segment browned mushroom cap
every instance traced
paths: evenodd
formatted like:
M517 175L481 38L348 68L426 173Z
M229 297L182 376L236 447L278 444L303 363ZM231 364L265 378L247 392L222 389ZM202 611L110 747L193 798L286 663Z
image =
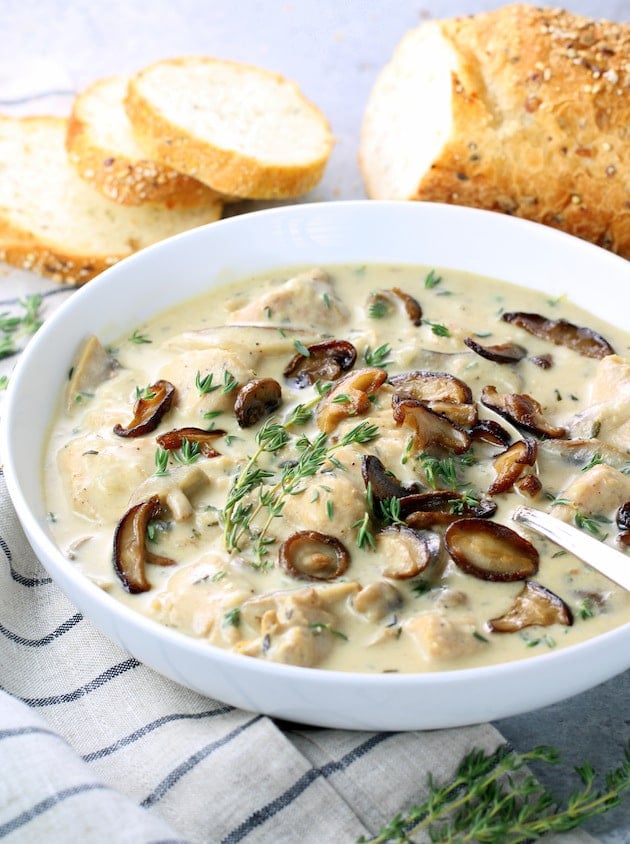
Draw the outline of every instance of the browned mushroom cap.
M440 539L436 534L426 531L416 531L409 527L397 524L386 528L377 535L377 548L382 565L381 572L384 577L400 580L413 578L426 569L433 559L438 556L440 549Z
M533 364L544 370L550 369L553 365L553 357L549 354L533 355L529 359Z
M375 505L382 501L394 498L402 498L419 491L422 486L418 483L407 486L403 485L392 473L388 471L378 457L374 455L363 455L361 466L362 476L367 489L369 484Z
M537 550L529 541L511 529L499 523L476 518L463 518L450 525L445 532L445 540L447 549L454 562L465 572L483 580L502 582L524 580L538 572L539 558Z
M583 356L598 359L615 353L613 347L603 337L587 327L579 327L563 319L551 320L534 313L513 312L502 314L502 320L522 328L533 335L551 342L556 345L563 346L574 350Z
M468 450L471 444L471 439L468 433L451 422L447 417L435 412L420 401L395 394L392 398L392 406L393 418L397 425L404 424L414 430L414 444L416 449L423 451L433 446L438 446L454 453L461 454Z
M350 555L343 543L335 537L312 530L305 530L294 533L281 544L279 551L279 563L282 568L293 576L300 579L320 581L330 581L344 574L350 564Z
M364 368L350 372L340 379L332 390L326 394L318 406L317 417L317 424L324 433L331 433L340 421L346 418L366 413L371 407L370 396L374 395L386 380L387 374L381 368Z
M502 616L488 621L488 627L492 632L501 633L508 633L517 631L530 626L549 626L553 624L558 624L569 626L573 625L573 615L568 605L558 596L537 582L528 581L524 585L509 610Z
M117 423L113 429L115 434L122 437L134 438L152 432L159 424L161 420L171 407L175 394L175 387L169 382L165 380L160 380L148 387L144 395L137 399L133 409L134 415L132 421L125 427Z
M196 443L198 447L198 453L206 457L214 457L219 456L219 452L215 450L211 444L213 440L225 434L225 431L219 429L207 430L195 427L183 427L185 428L175 429L157 436L156 440L160 447L167 451L176 451L183 446L184 441L191 443Z
M408 525L414 528L426 528L441 525L447 525L464 517L488 518L496 512L497 506L495 502L487 498L474 502L467 496L450 490L441 490L432 492L409 495L400 500L400 518L405 520Z
M283 371L284 378L294 386L301 389L313 384L318 380L335 381L340 378L343 373L351 369L355 362L357 355L355 347L350 343L346 341L330 339L307 347L308 355L296 354Z
M618 538L623 545L630 545L630 500L619 507L616 516L616 524L620 532Z
M251 427L261 420L275 411L280 405L282 401L281 386L274 378L256 378L249 381L238 390L234 406L234 410L238 425L242 428Z
M537 400L526 394L499 393L494 386L490 385L483 388L480 401L486 406L493 410L519 428L540 437L558 438L565 436L566 432L564 428L551 425L545 420L541 406Z
M368 302L370 308L377 306L384 306L385 313L393 307L396 303L396 298L401 302L406 314L414 325L419 326L422 322L422 309L417 300L407 293L396 287L395 287L390 290L378 290L371 293Z
M395 393L427 403L438 401L465 404L472 402L472 389L463 381L449 373L424 370L416 370L389 377L389 383L394 387Z
M488 490L488 494L495 495L509 491L526 468L535 465L538 450L536 441L529 438L525 438L516 442L494 458L493 465L496 473L496 477Z
M527 354L527 350L523 347L514 343L505 343L501 344L484 346L476 341L471 337L466 337L464 340L465 345L477 354L486 359L501 364L507 364L516 363L523 359Z
M514 482L514 486L523 494L531 498L535 498L542 490L542 483L538 477L529 473L520 477Z
M113 550L113 563L114 569L126 591L133 594L147 591L152 587L146 576L145 564L150 563L164 566L175 564L172 559L153 554L145 547L147 527L151 519L157 518L161 509L159 496L153 496L147 500L130 508L119 522L114 533Z
M480 441L499 446L508 446L511 441L511 434L495 420L481 419L472 426L470 433L473 441Z

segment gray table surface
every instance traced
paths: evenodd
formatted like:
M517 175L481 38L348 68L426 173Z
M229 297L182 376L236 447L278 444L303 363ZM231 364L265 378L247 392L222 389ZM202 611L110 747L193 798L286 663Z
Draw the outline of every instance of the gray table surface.
M368 2L364 0L206 0L0 0L0 82L16 102L30 93L44 74L53 95L29 102L24 111L60 110L69 93L106 74L134 71L148 62L169 56L199 53L258 64L282 73L298 82L304 91L329 117L337 142L323 181L307 200L352 199L365 197L356 160L361 115L372 83L404 32L424 19L479 12L502 4L478 0L431 0ZM630 736L630 671L590 691L539 711L499 721L496 725L516 748L523 751L541 743L558 747L569 768L588 759L602 772L619 763ZM630 800L620 806L589 824L588 830L606 844L630 843ZM568 0L563 6L581 14L630 21L630 0ZM561 772L546 768L538 772L541 779L562 795L578 781L568 781L564 764Z

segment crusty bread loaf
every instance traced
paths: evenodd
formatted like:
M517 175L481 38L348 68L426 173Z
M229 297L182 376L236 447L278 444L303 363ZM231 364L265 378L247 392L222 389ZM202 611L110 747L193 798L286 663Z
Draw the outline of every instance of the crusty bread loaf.
M105 198L82 180L68 162L65 147L67 122L64 118L43 116L18 118L3 116L0 121L0 259L48 275L61 282L82 283L124 257L150 244L183 231L217 219L221 214L222 206L218 200L199 208L171 210L155 203L135 207L124 207Z
M405 36L376 81L366 106L358 155L368 197L436 201L492 209L542 222L590 240L630 259L630 25L591 20L560 10L513 4L485 14L424 23Z
M80 176L108 198L124 205L138 205L148 202L161 202L170 207L184 207L207 204L218 196L208 186L159 162L153 161L146 155L135 139L123 105L129 77L120 75L97 80L75 98L69 119L66 143L69 159Z
M296 84L275 73L245 64L204 57L191 56L156 62L131 77L126 100L126 109L138 141L151 157L204 182L218 192L248 199L279 199L302 195L312 189L321 178L332 148L332 139L327 120L319 109L305 98Z

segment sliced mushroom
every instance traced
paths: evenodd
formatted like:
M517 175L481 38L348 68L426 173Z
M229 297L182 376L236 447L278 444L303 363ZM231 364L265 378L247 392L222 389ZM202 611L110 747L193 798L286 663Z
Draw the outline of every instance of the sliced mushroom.
M415 370L390 377L389 382L394 388L395 392L406 397L410 397L428 404L435 401L450 402L461 404L467 404L472 402L472 389L463 381L449 373L443 372L423 370Z
M419 483L405 486L390 472L386 468L379 458L374 455L363 455L361 467L362 476L366 486L370 488L373 500L376 506L382 501L394 498L401 498L420 491L421 487Z
M466 337L464 340L465 345L477 354L486 359L501 364L511 364L516 363L523 359L527 354L527 350L523 347L514 343L505 343L501 344L484 346L476 341L471 337Z
M126 591L132 594L148 591L151 587L146 575L145 565L149 563L163 566L174 565L174 560L154 554L146 549L146 533L149 522L160 514L161 504L158 496L153 496L147 500L130 508L118 523L114 534L113 551L113 563L114 569Z
M434 446L438 446L454 453L461 454L468 450L471 444L471 437L466 431L452 423L449 419L432 410L422 402L412 398L406 398L395 394L392 398L392 406L393 418L397 425L406 425L414 431L414 445L417 450L424 451Z
M296 354L285 368L283 372L285 379L295 387L301 389L313 384L318 380L329 381L336 381L355 364L357 353L355 347L350 343L346 341L330 339L307 347L308 355Z
M573 622L573 615L571 609L560 597L537 582L527 581L515 599L514 603L504 615L488 621L488 627L492 632L501 633L515 632L530 626L549 626L553 624L572 626Z
M256 378L249 381L238 390L234 406L234 410L238 425L242 428L251 427L275 411L280 405L282 401L281 385L274 378Z
M542 490L542 483L536 475L529 473L522 476L515 481L514 485L519 492L531 498L535 498Z
M526 539L511 529L499 523L476 518L463 518L450 525L445 532L445 541L448 552L458 567L468 574L483 580L502 582L525 580L538 572L539 556L535 547Z
M618 538L620 542L624 545L630 546L630 500L619 507L616 514L616 524L620 532Z
M400 580L413 578L426 569L433 559L438 556L440 549L440 539L436 534L426 531L417 531L405 526L396 524L386 528L377 535L377 547L382 564L381 572L384 577Z
M318 581L330 581L344 574L350 564L350 555L343 543L335 537L312 530L297 531L283 542L279 550L279 563L282 568L293 576L300 579Z
M468 496L449 490L438 491L406 496L400 500L400 518L405 520L408 525L416 529L450 524L464 517L489 518L497 511L497 504L489 499L481 499L474 504Z
M563 319L550 320L538 314L519 312L502 313L502 320L522 328L532 335L549 341L556 345L572 349L583 356L598 359L615 353L613 347L600 335L587 327L580 327Z
M496 473L496 477L488 490L488 494L495 495L509 491L527 467L532 467L536 462L538 449L535 441L530 438L525 438L516 442L494 458L493 465Z
M401 303L406 314L414 326L419 326L422 322L422 308L416 299L409 294L403 291L399 287L395 287L390 290L378 290L371 293L368 302L368 306L372 308L380 306L386 308L385 312Z
M213 440L225 434L225 431L219 429L207 430L195 427L183 427L185 428L175 429L157 436L156 439L161 448L167 451L176 451L182 447L185 441L189 443L196 443L198 447L198 453L206 457L212 458L220 455L220 452L216 451L211 444Z
M340 379L332 390L326 394L318 406L317 417L317 424L323 432L330 433L335 429L339 422L346 418L366 413L371 407L370 397L375 394L385 381L387 377L386 371L378 368L364 368L350 372Z
M511 442L511 435L504 427L494 420L486 419L481 419L472 426L470 433L473 441L480 441L499 446L508 446Z
M377 622L397 611L403 604L403 598L401 593L394 585L384 581L376 581L363 587L352 599L352 605L355 611L372 622Z
M86 340L81 349L78 357L70 373L67 390L67 409L69 410L76 406L78 397L93 393L100 384L109 378L114 371L119 368L118 362L108 354L96 336L92 335Z
M499 393L494 386L490 385L483 388L481 396L481 402L519 428L542 438L557 438L564 437L566 433L565 428L551 425L544 417L542 408L538 401L527 394Z
M159 380L148 387L145 395L137 399L133 409L134 415L132 420L126 427L119 424L114 425L113 432L120 437L134 438L151 432L157 428L163 417L170 409L176 393L175 387L169 381Z
M533 355L529 359L533 364L544 370L552 369L553 363L553 357L549 354Z

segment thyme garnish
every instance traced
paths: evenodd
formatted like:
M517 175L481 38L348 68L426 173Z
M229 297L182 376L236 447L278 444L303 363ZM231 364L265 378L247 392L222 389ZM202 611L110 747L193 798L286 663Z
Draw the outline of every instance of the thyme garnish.
M334 451L354 443L368 443L378 435L378 428L365 421L356 426L331 445L325 433L320 433L311 441L303 434L293 438L286 427L267 419L256 435L257 450L247 461L232 483L222 513L224 529L224 545L228 551L241 551L242 540L247 537L252 541L257 567L265 566L269 547L276 539L267 535L273 520L281 515L287 496L298 494L304 490L303 482L313 476L328 462L334 461ZM294 451L292 458L284 461L279 470L273 471L260 466L259 461L264 454L273 454L290 445ZM253 526L254 518L266 511L266 518L260 527ZM257 492L257 500L244 501L248 496L251 500Z
M148 344L152 343L152 341L146 334L142 334L138 329L135 329L129 337L129 341L137 345Z
M374 838L359 838L360 844L411 843L424 830L433 844L516 844L537 839L547 833L568 831L579 826L588 819L606 812L620 803L623 794L630 790L630 745L625 748L623 764L605 775L602 788L597 786L595 769L587 762L574 769L582 785L569 796L565 805L560 804L551 791L523 770L531 763L555 765L560 761L559 751L553 747L539 746L528 752L518 753L504 744L491 753L475 748L463 758L452 780L444 785L437 785L429 774L427 799L394 817ZM512 775L521 772L517 778Z
M34 335L43 323L38 314L42 303L42 296L38 294L27 295L24 299L19 300L18 304L25 312L21 315L12 315L8 312L0 312L0 359L15 354L19 351L19 345L15 342L23 337ZM3 389L7 389L5 384Z
M388 343L384 343L373 350L371 350L370 346L367 346L364 353L364 360L367 366L380 368L384 368L390 364L392 361L387 359L391 352L391 348Z

